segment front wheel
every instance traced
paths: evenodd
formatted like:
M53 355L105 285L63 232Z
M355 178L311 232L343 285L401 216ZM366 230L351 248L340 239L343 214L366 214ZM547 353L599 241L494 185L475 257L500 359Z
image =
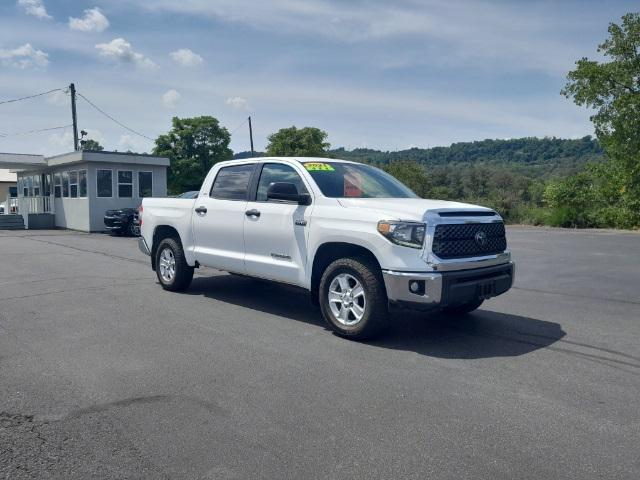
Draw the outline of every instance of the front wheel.
M357 339L369 338L382 332L388 325L387 299L383 280L378 267L365 258L341 258L331 263L324 272L320 281L319 298L322 315L333 331L342 336Z
M179 241L173 238L167 238L161 241L156 252L156 271L157 277L161 285L165 290L174 291L181 291L187 289L192 280L195 269L187 264L182 247Z

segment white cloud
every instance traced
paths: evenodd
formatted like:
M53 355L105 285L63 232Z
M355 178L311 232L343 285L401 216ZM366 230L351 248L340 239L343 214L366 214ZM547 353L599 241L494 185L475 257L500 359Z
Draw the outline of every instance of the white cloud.
M225 102L227 105L231 105L234 108L240 110L249 110L249 108L248 101L244 98L240 97L236 96L238 97L231 97L227 98Z
M110 24L105 15L101 12L99 8L96 7L84 10L84 16L81 18L69 17L69 28L73 30L88 32L102 32L108 28Z
M53 134L48 137L48 142L50 149L48 152L56 153L73 151L74 146L73 141L73 133L70 127L63 131ZM91 139L96 141L104 147L106 139L100 130L92 129L85 129L87 135L83 138L86 140Z
M94 140L104 147L106 140L105 136L103 134L100 130L92 129L86 128L88 129L84 129L87 133L86 137L85 135L85 140L91 139Z
M173 89L170 89L162 95L162 102L165 107L174 109L181 97L180 93Z
M408 36L428 40L428 44L412 41L420 48L408 48L409 52L400 54L407 63L423 64L425 47L432 45L440 51L447 50L446 63L468 66L470 61L487 68L487 60L500 65L564 74L583 53L575 47L575 42L566 41L566 33L585 30L580 16L549 15L547 11L536 6L536 2L529 2L525 5L513 2L493 2L489 0L461 0L446 3L441 0L369 1L364 9L359 2L347 2L336 0L310 0L303 2L288 0L272 0L265 2L246 0L145 0L144 7L150 10L212 18L219 21L241 24L262 31L305 36L321 36L333 43L347 42L352 43L404 39Z
M28 43L14 49L0 49L0 63L5 66L17 67L22 69L32 67L46 67L49 63L48 54L40 50L35 49Z
M62 151L64 152L73 151L74 146L73 141L73 135L72 130L68 129L60 133L56 133L49 136L48 141L54 152L58 152Z
M149 142L140 138L141 137L134 136L127 134L125 134L120 136L117 147L118 151L130 151L140 153L146 152L149 146Z
M201 65L203 62L203 58L198 54L189 49L179 49L169 54L172 60L182 66L189 67L193 67Z
M26 14L42 19L50 19L52 18L47 12L42 0L18 0L17 4L23 9Z
M151 60L138 52L134 51L130 43L122 38L117 38L108 43L95 44L95 48L99 50L101 56L120 63L125 63L132 64L140 68L151 69L157 68L157 65Z
M46 102L52 105L59 106L68 106L70 103L69 95L68 91L64 90L60 90L49 94L46 98Z

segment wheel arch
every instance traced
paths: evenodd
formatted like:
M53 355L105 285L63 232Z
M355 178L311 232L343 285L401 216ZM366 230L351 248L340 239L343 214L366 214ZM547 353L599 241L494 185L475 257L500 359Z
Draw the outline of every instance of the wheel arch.
M327 266L339 258L356 257L366 258L374 264L378 269L382 269L377 258L371 250L363 246L347 242L326 242L319 246L314 256L312 267L310 286L311 300L312 304L319 305L319 289L321 277Z
M173 238L178 241L183 248L184 248L182 241L178 232L174 227L167 225L157 225L154 230L151 251L151 260L152 268L155 272L156 268L156 255L158 247L161 241L167 238Z

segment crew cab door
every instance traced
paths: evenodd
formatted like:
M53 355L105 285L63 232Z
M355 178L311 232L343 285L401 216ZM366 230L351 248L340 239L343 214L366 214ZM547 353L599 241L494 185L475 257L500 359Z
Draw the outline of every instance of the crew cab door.
M209 192L201 192L195 203L192 223L195 242L194 257L202 265L238 273L245 273L244 258L244 246L243 231L249 186L256 163L225 166L218 171Z
M276 162L259 165L259 178L254 199L247 202L244 232L245 256L245 267L249 275L300 285L304 284L304 273L307 256L308 227L312 205L300 205L296 202L267 200L267 189L272 182L290 182L295 184L299 193L305 193L309 191L300 175L291 165Z

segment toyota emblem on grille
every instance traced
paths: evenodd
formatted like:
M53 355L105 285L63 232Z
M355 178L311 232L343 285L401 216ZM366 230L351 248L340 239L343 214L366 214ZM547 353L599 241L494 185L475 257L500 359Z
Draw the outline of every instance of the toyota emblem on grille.
M475 242L480 246L485 246L487 243L487 234L483 231L477 231L474 237Z

